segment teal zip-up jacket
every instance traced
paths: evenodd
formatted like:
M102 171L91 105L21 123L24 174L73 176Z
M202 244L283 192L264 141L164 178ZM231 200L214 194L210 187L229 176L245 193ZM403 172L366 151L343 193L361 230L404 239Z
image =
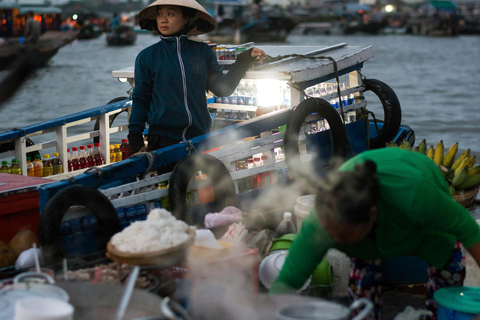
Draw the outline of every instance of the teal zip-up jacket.
M192 138L210 132L212 125L212 120L208 111L205 93L208 89L218 96L228 96L233 92L253 60L250 50L238 56L236 62L231 67L228 73L224 74L212 49L206 43L189 40L187 36L183 35L178 37L162 37L159 42L146 48L139 53L135 62L135 85L132 96L133 103L129 121L129 131L143 133L146 121L149 126L149 133L170 138L179 141L186 141Z
M374 232L359 242L343 244L335 243L333 239L323 228L313 208L302 223L301 230L290 248L289 253L278 277L270 289L270 293L291 293L302 286L330 248L335 248L345 253L350 257L366 260L399 256L416 256L437 267L442 268L451 254L456 241L461 241L466 248L480 242L480 229L470 212L455 201L450 194L448 184L433 161L422 154L397 148L385 148L363 152L344 163L338 170L343 171L353 171L355 165L370 160L376 163L379 186L379 196L377 201L378 215Z

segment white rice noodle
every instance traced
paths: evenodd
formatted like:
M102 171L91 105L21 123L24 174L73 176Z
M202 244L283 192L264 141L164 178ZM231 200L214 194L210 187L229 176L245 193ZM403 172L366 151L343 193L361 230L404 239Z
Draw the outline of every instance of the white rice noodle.
M113 245L120 251L135 253L157 251L166 249L180 244L187 240L188 237L187 232L188 226L185 222L178 220L168 211L164 209L153 209L148 215L146 220L133 222L132 224L113 236L111 240Z

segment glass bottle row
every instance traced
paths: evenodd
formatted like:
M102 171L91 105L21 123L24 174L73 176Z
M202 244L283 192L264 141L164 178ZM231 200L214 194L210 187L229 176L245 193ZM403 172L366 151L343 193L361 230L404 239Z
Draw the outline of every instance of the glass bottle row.
M275 181L274 175L276 175L277 181L285 181L291 178L288 173L288 168L282 168L277 170L263 172L244 178L237 180L239 192L240 193L251 190L256 189L273 184ZM273 163L273 159L269 158L269 156L265 154L257 154L251 158L239 160L235 162L235 167L236 171L250 169L263 166L267 164ZM279 148L275 148L275 162L284 160L283 149Z

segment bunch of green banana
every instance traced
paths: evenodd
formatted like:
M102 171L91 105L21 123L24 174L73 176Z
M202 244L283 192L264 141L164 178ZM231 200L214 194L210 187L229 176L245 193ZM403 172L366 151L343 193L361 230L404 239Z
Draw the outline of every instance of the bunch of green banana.
M455 156L458 150L458 142L457 142L451 146L443 158L443 163L442 163L446 168L450 168L452 166L455 159Z
M388 148L398 148L398 145L393 141L389 141L391 142L387 142L385 147Z
M426 145L427 147L426 140L424 139L419 143L418 148L418 152L424 154L426 154L427 150Z
M439 140L441 141L438 143L436 148L435 148L433 160L436 165L438 166L442 164L443 163L444 155L444 147L443 140Z
M398 148L412 151L412 147L410 143L410 142L405 139L403 139L402 143L399 145L393 141L387 142L385 146L387 148Z
M412 150L412 146L411 146L410 142L409 142L405 139L403 139L403 140L399 147L400 149L411 150Z
M426 153L427 157L431 159L433 162L434 154L435 150L433 146L430 146Z
M475 166L476 160L476 155L470 156L470 149L465 150L462 154L455 159L458 151L458 142L457 142L450 146L446 153L442 139L435 148L432 144L427 150L427 145L425 139L420 142L420 144L412 149L415 152L423 153L429 158L438 166L449 185L451 195L476 187L480 185L480 165Z

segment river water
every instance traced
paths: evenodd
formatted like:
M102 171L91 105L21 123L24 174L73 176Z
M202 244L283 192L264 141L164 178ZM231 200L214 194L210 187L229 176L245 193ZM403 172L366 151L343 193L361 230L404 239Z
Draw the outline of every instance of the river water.
M312 36L291 35L283 45L313 45L326 46L341 43L346 43L351 46L372 46L374 50L374 58L366 62L361 73L368 78L375 78L388 84L396 93L402 106L402 122L410 126L416 133L416 145L425 138L428 145L436 145L442 138L446 149L455 142L459 141L459 152L469 148L480 158L480 112L478 111L480 90L480 36L463 36L452 38L440 38L404 35L360 36L330 36L326 35ZM111 76L112 71L133 65L136 56L140 50L156 42L157 38L149 34L139 34L135 46L119 47L107 47L104 36L91 40L77 41L64 47L52 59L47 67L40 70L22 86L15 96L0 109L0 130L4 131L59 117L65 115L103 105L114 98L127 95L130 85L126 83L121 83Z

